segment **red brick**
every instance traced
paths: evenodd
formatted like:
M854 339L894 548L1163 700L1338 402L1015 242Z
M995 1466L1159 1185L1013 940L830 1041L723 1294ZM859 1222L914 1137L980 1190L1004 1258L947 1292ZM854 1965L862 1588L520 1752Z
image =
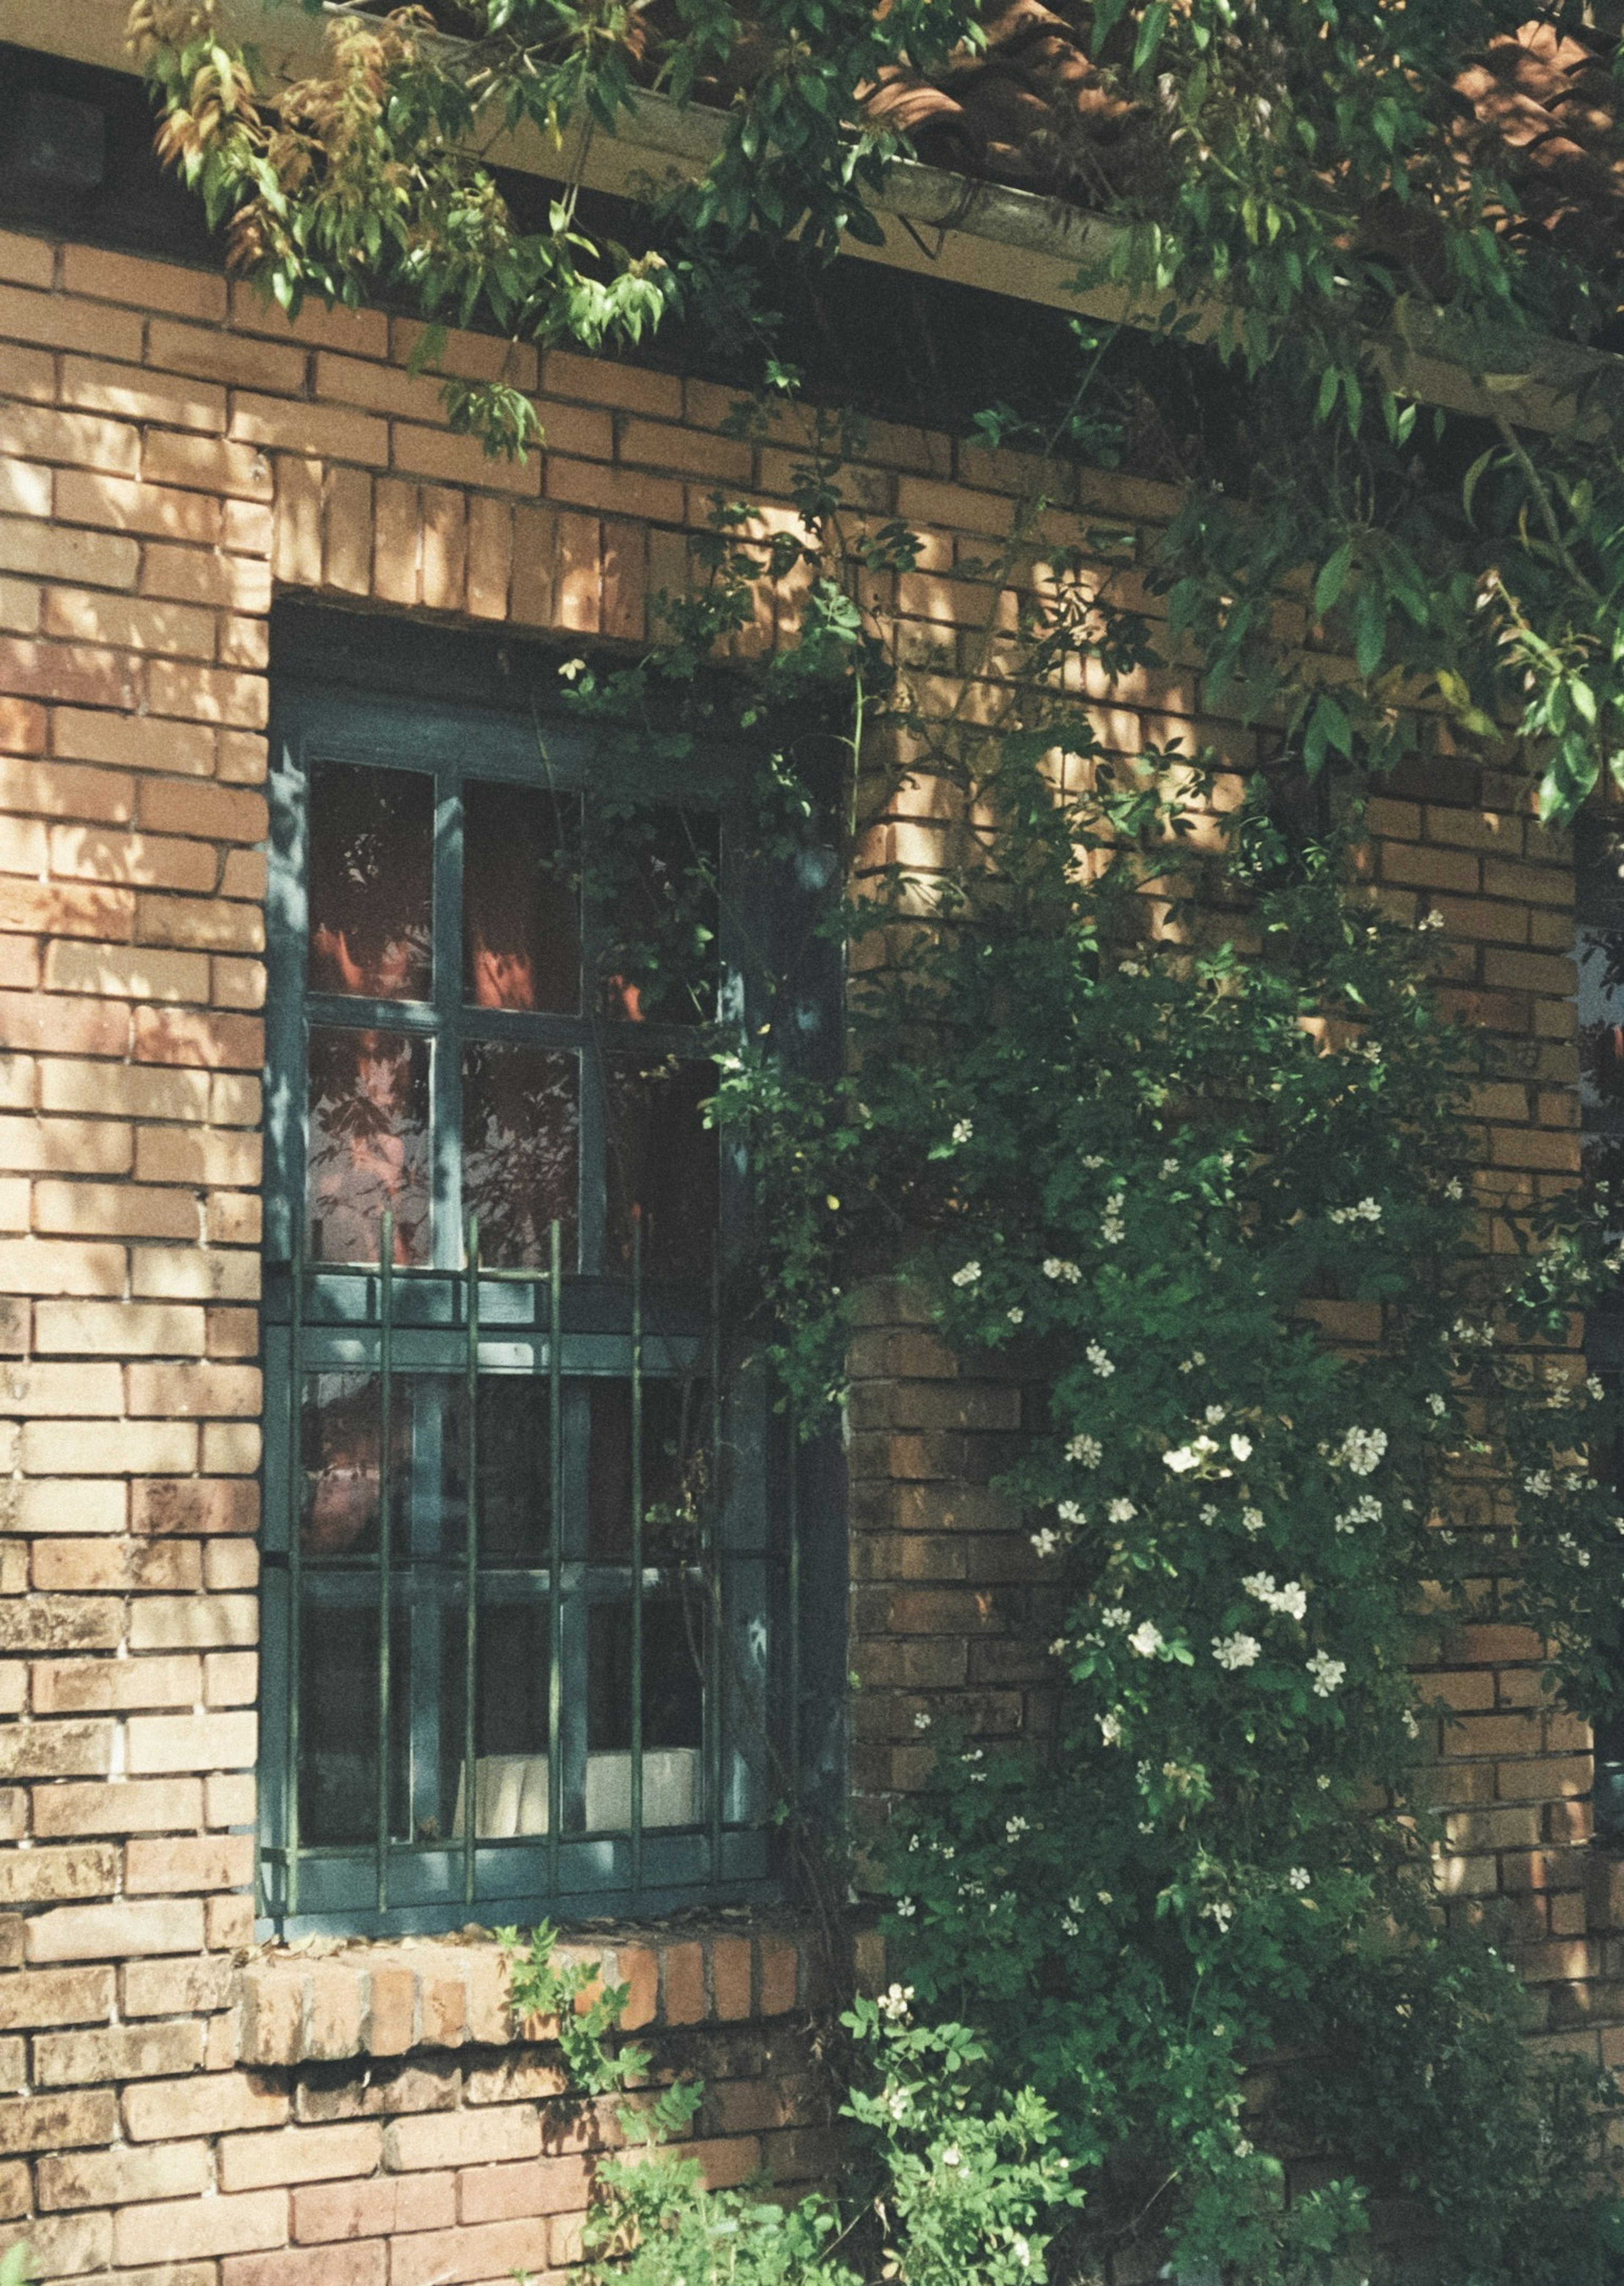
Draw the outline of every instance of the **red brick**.
M227 2191L372 2175L380 2163L382 2130L376 2122L366 2121L323 2126L292 2126L269 2132L225 2137L217 2148L220 2187Z
M114 709L133 709L138 698L136 662L122 652L82 643L52 642L0 636L0 680L13 695Z
M456 2177L459 2219L464 2225L577 2211L588 2203L592 2179L589 2161L580 2155L464 2170Z
M296 2250L229 2257L222 2266L222 2286L383 2286L389 2264L384 2242L372 2238L337 2247L328 2246L307 2251Z
M275 2127L286 2124L290 2103L285 2090L267 2083L260 2075L240 2071L213 2073L185 2080L143 2083L122 2091L121 2105L127 2133L135 2140L167 2142L197 2134L215 2136L242 2129Z
M341 2241L445 2229L456 2222L455 2178L450 2172L399 2178L382 2177L365 2180L295 2188L292 2200L293 2237L302 2243Z
M238 2195L130 2206L121 2211L115 2219L114 2258L121 2265L160 2264L274 2247L286 2243L288 2198L286 2191L262 2191Z
M27 1925L25 1942L29 1962L81 1959L116 1959L137 1954L180 1953L201 1951L204 1938L201 1903L191 1898L142 1904L63 1906L32 1918Z
M56 512L65 524L91 524L119 532L140 533L160 539L196 542L212 548L219 542L225 526L221 501L209 494L168 488L156 484L64 469L56 478Z
M532 2219L521 2219L398 2236L390 2244L390 2286L456 2286L456 2282L501 2279L515 2270L529 2271L535 2263L538 2237Z
M138 310L154 308L181 315L219 320L225 316L226 293L224 280L212 272L161 261L142 259L70 242L62 248L63 286L67 292L125 303Z
M384 2164L392 2172L471 2165L539 2157L541 2145L540 2126L533 2108L527 2106L508 2106L447 2114L427 2114L394 2119L385 2130Z
M717 2018L724 2022L745 2021L752 2014L752 1948L749 1937L719 1935L711 1942L712 1987Z
M704 1954L702 1946L696 1942L666 1945L661 1952L663 1990L662 2021L674 2026L701 2022L705 2017Z

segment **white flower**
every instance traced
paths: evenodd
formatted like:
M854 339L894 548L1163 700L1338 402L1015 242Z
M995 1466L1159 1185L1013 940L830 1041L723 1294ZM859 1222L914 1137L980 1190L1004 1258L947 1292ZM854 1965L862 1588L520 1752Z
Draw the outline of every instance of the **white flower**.
M1250 1534L1255 1534L1264 1528L1265 1520L1263 1511L1255 1506L1243 1508L1241 1519L1244 1529Z
M1330 1210L1328 1220L1340 1226L1359 1220L1374 1225L1382 1219L1384 1210L1381 1205L1374 1197L1367 1196L1355 1205Z
M1062 1932L1066 1936L1074 1938L1080 1934L1080 1926L1077 1921L1069 1916L1062 1914L1060 1918L1060 1924Z
M960 2152L957 2144L945 2147L941 2155L942 2162L945 2167L957 2168L962 2164Z
M1123 1195L1119 1192L1108 1200L1100 1223L1100 1235L1103 1242L1110 1246L1121 1242L1126 1232L1123 1218Z
M1235 1460L1242 1464L1250 1459L1254 1449L1252 1440L1242 1433L1233 1433L1229 1440L1230 1450Z
M1605 1386L1599 1376L1592 1374L1586 1380L1585 1386L1589 1398L1594 1401L1600 1401L1605 1397Z
M1099 1440L1086 1433L1080 1433L1069 1440L1065 1448L1066 1458L1092 1470L1098 1466L1102 1457L1103 1448Z
M1054 1555L1060 1544L1060 1535L1052 1528L1045 1527L1030 1535L1031 1545L1040 1558L1047 1558Z
M1346 1431L1339 1454L1335 1456L1345 1464L1353 1475L1363 1476L1371 1473L1379 1463L1387 1448L1388 1439L1385 1431L1380 1428L1368 1430L1353 1427Z
M1023 2268L1031 2266L1031 2253L1029 2242L1023 2235L1016 2235L1012 2241L1012 2250L1019 2265Z
M922 1732L931 1728L932 1718L929 1713L924 1710L917 1710L912 1717L915 1729Z
M1557 1536L1557 1545L1574 1559L1579 1568L1589 1568L1591 1561L1590 1551L1579 1546L1573 1533L1565 1531Z
M1136 1504L1129 1498L1123 1496L1113 1499L1108 1505L1107 1515L1109 1522L1115 1524L1124 1524L1131 1521L1138 1513Z
M917 1909L914 1899L911 1896L895 1899L893 1911L899 1916L904 1918L913 1918Z
M1260 1573L1245 1577L1241 1583L1244 1591L1262 1603L1270 1610L1300 1621L1305 1616L1306 1609L1306 1592L1299 1581L1289 1581L1282 1588L1277 1588L1273 1574Z
M1107 1713L1097 1717L1102 1738L1102 1743L1108 1746L1114 1746L1120 1743L1122 1737L1122 1726L1120 1719L1115 1713Z
M900 2123L906 2117L910 2106L910 2098L907 2089L901 2087L889 2087L884 2093L882 2099L886 2109L894 2119Z
M1081 1163L1086 1170L1097 1171L1105 1164L1105 1157L1097 1154L1088 1154L1082 1157Z
M962 1145L968 1142L972 1138L974 1131L973 1123L967 1119L961 1119L952 1127L950 1139L954 1145Z
M1049 1647L1049 1655L1053 1658L1060 1658L1065 1655L1068 1648L1068 1640L1063 1636L1053 1639Z
M1105 1608L1100 1614L1101 1624L1109 1628L1125 1628L1131 1624L1131 1614L1125 1606L1119 1604Z
M1340 1686L1346 1674L1346 1662L1331 1658L1324 1650L1318 1650L1306 1663L1306 1669L1313 1678L1314 1695L1328 1699Z
M1332 1782L1330 1776L1325 1773L1320 1773L1315 1783L1320 1791L1329 1791Z
M1420 917L1415 925L1417 932L1429 932L1442 929L1445 925L1444 917L1436 908L1432 908Z
M1016 1305L1010 1308L1005 1314L1010 1324L1018 1327L1023 1322L1025 1312L1022 1307Z
M1416 1717L1412 1710L1406 1708L1402 1714L1402 1722L1407 1737L1413 1740L1418 1740L1421 1735L1421 1728Z
M1445 1197L1451 1202L1458 1202L1463 1198L1463 1186L1459 1177L1452 1177L1445 1186Z
M1098 1342L1091 1342L1086 1347L1085 1357L1098 1377L1108 1378L1114 1375L1116 1369L1108 1354Z
M1029 1830L1029 1822L1023 1816L1014 1815L1006 1821L1005 1831L1006 1841L1013 1842Z
M1061 1521L1072 1525L1080 1526L1086 1525L1087 1519L1086 1511L1076 1501L1066 1501L1058 1504L1057 1512Z
M1216 1522L1219 1512L1216 1504L1209 1502L1203 1504L1198 1512L1199 1521L1204 1525L1210 1525ZM1247 1511L1248 1515L1256 1511Z
M1311 1885L1311 1875L1307 1868L1294 1865L1289 1872L1286 1877L1289 1888L1299 1893L1306 1890Z
M1147 1659L1155 1657L1163 1646L1163 1637L1152 1621L1145 1620L1128 1637L1129 1647L1139 1655Z
M899 2022L907 2016L910 2005L914 1996L914 1988L893 1983L876 2003L879 2012L893 2022Z
M1180 1163L1177 1157L1171 1156L1164 1159L1161 1166L1160 1174L1164 1178L1176 1175L1179 1171Z
M1202 1916L1212 1920L1221 1934L1226 1933L1233 1919L1234 1909L1233 1904L1220 1901L1216 1901L1204 1905L1200 1909Z
M1098 1901L1101 1905L1108 1908L1114 1902L1113 1893L1105 1889L1100 1889L1096 1893Z
M1494 1345L1494 1336L1492 1326L1486 1322L1471 1320L1461 1316L1455 1320L1451 1330L1455 1338L1465 1347L1489 1347Z
M1067 1259L1051 1257L1045 1259L1042 1265L1043 1274L1052 1281L1079 1283L1083 1273L1078 1265Z
M1428 1408L1435 1418L1442 1418L1447 1409L1447 1403L1445 1399L1440 1393L1433 1392L1429 1394L1425 1401Z
M1528 1474L1524 1480L1525 1489L1537 1497L1544 1497L1549 1494L1552 1489L1552 1478L1549 1471L1546 1470L1538 1470Z
M1204 1421L1209 1427L1217 1427L1226 1416L1226 1408L1220 1404L1213 1403L1205 1407Z
M1368 1493L1361 1495L1344 1511L1335 1518L1335 1528L1340 1533L1351 1533L1360 1524L1380 1522L1383 1513L1382 1501L1373 1494Z
M560 665L557 670L560 678L572 682L586 671L587 662L583 658L575 658Z
M981 1266L979 1260L972 1260L966 1263L951 1275L951 1283L957 1288L966 1288L978 1282L981 1275Z
M1235 1632L1226 1638L1212 1638L1213 1654L1218 1665L1228 1672L1250 1667L1260 1655L1261 1646L1257 1639L1242 1632Z

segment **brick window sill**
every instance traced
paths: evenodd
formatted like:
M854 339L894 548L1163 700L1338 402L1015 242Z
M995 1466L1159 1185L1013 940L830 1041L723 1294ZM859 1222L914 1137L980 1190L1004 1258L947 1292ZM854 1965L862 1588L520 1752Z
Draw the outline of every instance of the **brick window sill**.
M280 1947L248 1959L237 1972L238 2061L271 2067L548 2040L554 2028L544 2019L516 2023L509 2002L508 1959L494 1941L424 1940L355 1944L323 1956ZM810 1931L792 1927L746 1929L729 1927L628 1931L608 1941L561 1943L558 1958L593 1965L604 1983L630 1987L622 2030L740 2023L784 2016L819 1998L827 1977Z

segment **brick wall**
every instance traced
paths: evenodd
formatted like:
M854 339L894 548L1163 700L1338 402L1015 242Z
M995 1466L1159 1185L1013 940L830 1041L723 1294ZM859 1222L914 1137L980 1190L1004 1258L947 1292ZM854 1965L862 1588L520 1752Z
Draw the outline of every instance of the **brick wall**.
M114 2272L166 2286L299 2286L339 2258L358 2281L441 2286L568 2260L581 2152L545 2041L510 2037L488 1946L359 1948L318 1961L251 1951L258 1426L259 1159L267 614L277 592L461 623L638 642L657 589L679 585L713 483L787 506L793 450L721 435L729 396L709 384L550 351L516 374L540 394L548 450L512 469L444 431L434 382L405 369L415 331L376 313L282 317L209 274L0 234L0 2220L33 2243L44 2277ZM856 1789L872 1803L920 1775L915 1713L949 1694L983 1733L1019 1736L1043 1722L1043 1626L1030 1548L988 1486L1021 1415L1018 1388L958 1372L903 1293L874 1292L855 1361L852 1550ZM1565 853L1528 818L1521 783L1461 763L1381 806L1378 884L1399 911L1445 913L1464 1005L1513 1041L1514 1076L1484 1092L1485 1203L1523 1202L1575 1166L1570 874ZM1531 1644L1489 1626L1446 1648L1455 1722L1438 1742L1453 1846L1441 1877L1463 1910L1495 1893L1511 1901L1557 2039L1603 2038L1604 1881L1585 1887L1586 1738L1539 1707ZM830 2164L801 2027L831 1988L808 1946L737 1929L627 1943L619 1952L668 2061L693 2054L713 2080L702 2140L721 2177L765 2160L788 2183ZM943 437L876 422L860 479L869 508L921 524L926 555L895 592L922 690L951 696L996 603L972 564L1012 526L1021 463ZM1212 737L1239 769L1253 760L1249 733L1201 714L1194 677L1175 671L1088 692L1108 750ZM1175 504L1165 487L1074 469L1045 537L1077 535L1087 510L1152 525ZM946 826L916 789L879 827L885 854L926 854ZM481 337L453 335L446 362L477 374L501 353ZM769 598L741 648L774 641L789 604Z

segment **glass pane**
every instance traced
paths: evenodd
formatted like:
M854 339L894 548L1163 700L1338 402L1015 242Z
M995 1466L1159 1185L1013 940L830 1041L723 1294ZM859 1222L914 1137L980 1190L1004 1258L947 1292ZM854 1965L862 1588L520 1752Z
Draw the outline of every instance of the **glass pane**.
M481 1377L478 1391L479 1561L485 1565L544 1565L548 1555L552 1482L548 1389L547 1381L517 1376Z
M643 1616L643 1726L644 1748L699 1746L703 1738L703 1689L701 1666L705 1619L697 1591L690 1604L667 1597L645 1599ZM589 1752L628 1750L631 1741L631 1610L629 1602L595 1603L588 1616L587 1744Z
M311 989L386 999L427 999L431 994L431 925L434 784L423 773L322 761L313 767L310 798L309 978Z
M375 1605L366 1602L336 1603L307 1596L301 1617L299 1670L299 1816L301 1841L307 1848L372 1841L377 1819L376 1782L378 1625Z
M476 1834L482 1840L544 1834L548 1829L548 1611L541 1600L494 1602L485 1596L479 1604L475 1729ZM442 1767L449 1782L443 1833L461 1840L466 1809L463 1616L460 1609L446 1620Z
M671 1059L646 1065L625 1056L606 1059L607 1162L606 1268L625 1270L631 1265L633 1208L642 1210L643 1269L651 1275L694 1275L707 1269L717 1218L718 1188L717 1138L705 1127L700 1107L716 1092L715 1067L707 1061Z
M643 1549L648 1564L664 1564L692 1558L698 1553L706 1484L710 1415L708 1384L646 1378L643 1385ZM625 1563L631 1555L631 1386L628 1381L603 1379L590 1383L590 1414L587 1553L593 1561Z
M464 817L464 998L479 1007L572 1012L579 1005L579 803L573 799L487 781L467 784Z
M602 999L606 1014L623 1021L698 1022L714 1021L717 1008L720 821L713 815L662 805L599 812L603 848L592 885L601 898L604 942L602 958Z
M579 1116L579 1062L575 1054L477 1043L465 1047L463 1058L463 1207L478 1215L480 1258L495 1266L545 1267L550 1257L550 1223L561 1221L564 1266L573 1268L577 1248Z
M429 1042L394 1032L314 1028L310 1039L307 1183L310 1255L320 1262L376 1262L382 1212L388 1208L395 1216L394 1260L400 1265L422 1263L429 1253Z

